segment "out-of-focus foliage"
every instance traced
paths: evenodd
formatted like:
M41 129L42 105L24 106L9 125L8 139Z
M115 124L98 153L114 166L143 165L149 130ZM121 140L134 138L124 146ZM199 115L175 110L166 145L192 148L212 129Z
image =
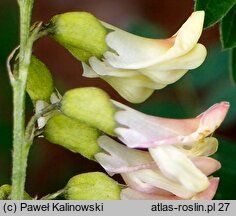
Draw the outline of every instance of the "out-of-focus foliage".
M230 63L231 67L230 69L231 73L231 77L234 82L236 83L236 48L232 48L234 49L231 49L230 58Z
M232 141L223 139L219 139L219 148L217 152L214 156L214 158L220 161L222 165L222 168L213 175L216 176L220 176L220 180L219 187L216 194L215 199L226 199L230 200L230 199L234 200L235 198L236 191L236 187L234 186L236 177L236 168L235 170L236 164L235 156L236 154L236 145Z
M204 10L205 12L205 17L204 26L205 28L209 27L218 22L222 22L220 24L220 31L222 47L224 48L228 48L233 49L236 45L236 0L226 0L222 1L216 0L197 0L195 4L195 10ZM236 76L235 66L236 64L236 58L232 58L230 62L231 73L233 78ZM235 79L232 80L236 83Z
M11 158L11 144L12 136L11 132L12 128L12 119L10 115L12 110L12 95L8 77L7 78L6 63L6 59L9 54L14 47L16 47L17 43L18 27L17 28L18 20L18 12L17 3L13 3L8 1L0 1L0 27L1 25L0 34L0 39L1 43L0 48L0 184L10 183L10 178L9 180L10 174Z

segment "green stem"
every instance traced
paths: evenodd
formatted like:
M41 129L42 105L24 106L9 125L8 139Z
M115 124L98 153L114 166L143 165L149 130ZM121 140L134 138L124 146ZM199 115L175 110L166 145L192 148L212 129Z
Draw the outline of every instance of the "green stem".
M13 120L14 125L13 130L13 156L12 179L12 186L11 199L18 200L23 199L24 190L26 174L27 161L30 143L27 143L24 136L25 130L25 92L27 79L28 69L30 62L31 57L33 40L29 40L30 34L30 27L31 13L34 0L18 0L20 11L20 41L19 64L19 68L18 75L14 83L12 84L13 88L13 113L14 111Z
M63 195L65 193L65 189L62 189L54 193L50 194L49 194L41 198L40 200L51 200L55 199L59 196Z

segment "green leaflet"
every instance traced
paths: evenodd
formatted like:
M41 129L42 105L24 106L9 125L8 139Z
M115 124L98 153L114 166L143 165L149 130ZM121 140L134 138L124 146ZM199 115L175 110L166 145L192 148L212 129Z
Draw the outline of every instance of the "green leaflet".
M226 15L222 20L220 28L221 36L221 40L223 48L231 48L236 47L236 4L235 4Z
M232 48L234 49L231 49L230 54L230 67L231 77L235 84L236 82L236 48Z
M216 23L226 15L226 14L230 9L236 2L236 0L197 0L195 4L195 10L204 10L205 12L205 16L204 27L206 28L211 26Z

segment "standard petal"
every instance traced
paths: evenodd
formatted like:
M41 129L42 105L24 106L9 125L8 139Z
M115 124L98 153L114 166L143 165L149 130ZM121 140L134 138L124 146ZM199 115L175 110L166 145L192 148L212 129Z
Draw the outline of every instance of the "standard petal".
M185 54L193 48L196 44L201 34L203 25L204 15L204 11L197 11L199 12L194 12L173 37L165 40L160 40L148 39L136 36L118 29L114 28L115 30L107 35L106 39L108 46L117 52L117 54L109 51L104 54L104 56L107 60L113 67L130 69L134 69L143 68L175 58ZM105 26L106 28L106 23L103 23Z
M208 186L209 182L207 178L193 163L184 153L174 146L170 145L168 146L159 146L155 148L149 148L149 151L152 157L155 161L156 162L158 167L162 172L165 176L173 180L177 180L179 182L187 189L191 191L198 192L205 190Z
M173 44L173 40L162 40L150 39L137 36L119 29L116 29L108 34L106 38L107 43L110 48L116 51L116 53L109 51L105 52L104 55L105 59L107 60L109 64L116 68L135 69L143 68L151 65L155 62L157 58L164 54ZM104 22L105 28L107 25Z
M210 135L212 133L217 129L224 119L226 115L229 108L229 103L223 102L216 104L211 107L206 111L197 117L190 119L170 119L151 116L142 113L134 110L124 105L114 101L113 102L116 106L122 110L118 111L115 116L116 121L121 125L116 128L115 131L119 137L119 139L123 142L128 146L132 148L146 148L153 147L161 145L180 144L192 146L196 142L201 141L203 142L205 137Z
M214 105L207 110L203 113L198 116L197 119L199 119L199 125L196 131L189 135L181 138L181 143L186 144L195 141L204 139L204 137L208 136L216 130L220 125L223 121L228 111L229 107L230 106L228 102L222 102Z
M113 102L116 106L122 110L116 113L115 117L116 121L122 126L117 127L115 131L118 135L120 140L130 147L136 147L145 148L155 146L157 142L159 146L160 143L165 144L166 142L170 143L177 144L179 140L179 136L187 135L193 132L197 127L199 123L199 119L188 119L184 120L170 119L155 117L147 115L130 108L129 107L115 101Z
M183 55L190 51L197 43L201 35L203 27L204 19L204 15L205 15L204 11L195 11L197 12L193 12L186 22L184 23L178 31L173 37L174 39L175 37L175 42L173 46L162 56L160 57L156 63L160 63L169 60Z

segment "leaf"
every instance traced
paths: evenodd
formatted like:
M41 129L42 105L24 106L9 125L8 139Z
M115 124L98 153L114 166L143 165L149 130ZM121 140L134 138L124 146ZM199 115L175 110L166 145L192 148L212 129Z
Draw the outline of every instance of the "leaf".
M198 10L203 10L205 11L205 15L204 28L210 27L211 26L216 23L225 16L225 15L232 7L236 2L236 0L197 0L195 4L195 11Z
M230 67L231 77L235 84L236 82L236 48L234 48L230 50Z
M226 15L222 20L220 29L221 35L221 40L223 48L231 48L236 47L236 4L235 4Z

